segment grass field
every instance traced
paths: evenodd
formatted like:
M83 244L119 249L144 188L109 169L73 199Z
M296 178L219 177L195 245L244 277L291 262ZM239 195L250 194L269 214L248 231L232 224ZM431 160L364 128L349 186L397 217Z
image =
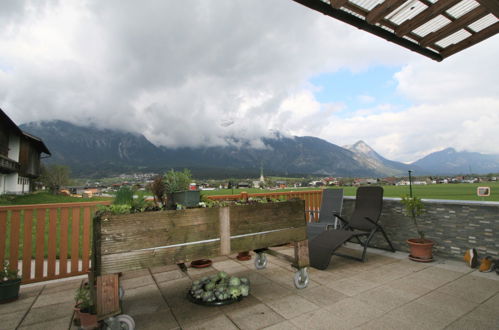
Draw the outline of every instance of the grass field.
M466 200L483 201L499 201L499 182L485 182L487 183L471 184L466 183L458 184L443 184L421 185L413 185L413 195L426 199ZM211 191L203 191L202 195L222 195L239 194L244 191L250 193L275 192L303 191L306 190L317 190L318 188L291 189L265 190L251 188L249 189L227 189ZM409 186L383 186L384 190L384 197L400 197L409 194ZM491 196L487 197L478 197L476 191L479 186L487 186L491 188ZM345 196L355 196L356 187L343 187Z
M22 195L0 195L0 206L15 205L45 204L52 203L62 203L83 202L87 202L107 200L112 200L108 197L103 197L83 198L60 195L54 195L47 192L38 192L30 194Z

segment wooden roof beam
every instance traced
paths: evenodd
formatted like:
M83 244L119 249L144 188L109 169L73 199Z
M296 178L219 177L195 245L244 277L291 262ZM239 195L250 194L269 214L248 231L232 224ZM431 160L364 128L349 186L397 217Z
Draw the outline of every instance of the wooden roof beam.
M342 7L343 6L345 6L348 1L349 0L330 0L330 3L332 7L338 9Z
M475 0L479 3L486 8L493 14L498 18L499 18L499 1L495 0Z
M451 45L447 47L443 50L441 52L442 57L445 58L474 45L494 35L499 32L499 22L496 23L467 38L456 44Z
M429 34L422 38L420 44L422 47L426 47L454 33L487 15L489 12L487 9L481 6L479 6L462 16L456 20L444 26L440 29Z
M336 9L330 5L320 0L292 0L294 1L323 14L334 18L380 37L386 40L428 57L436 61L441 61L443 59L439 53L426 48L424 48L413 42L404 38L398 37L392 33L378 26L369 24L363 19L361 19L342 10Z
M400 37L402 37L407 34L411 31L426 23L430 20L436 17L445 11L461 1L462 0L448 0L444 1L439 1L432 5L427 8L411 19L406 21L399 25L399 27L395 29L395 34Z
M366 18L366 21L371 24L375 24L382 20L383 18L392 12L406 2L408 0L386 0L375 7L369 12Z

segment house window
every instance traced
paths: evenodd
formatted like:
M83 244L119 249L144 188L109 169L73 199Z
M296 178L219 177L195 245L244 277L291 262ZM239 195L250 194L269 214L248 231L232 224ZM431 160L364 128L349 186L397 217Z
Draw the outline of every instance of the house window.
M29 183L29 178L20 176L18 178L18 184L21 185L28 185Z

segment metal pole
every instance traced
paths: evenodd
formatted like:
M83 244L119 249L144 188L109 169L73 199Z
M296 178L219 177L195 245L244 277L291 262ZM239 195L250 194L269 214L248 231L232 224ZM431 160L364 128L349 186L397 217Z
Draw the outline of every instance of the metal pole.
M408 170L409 177L409 181L410 195L411 199L413 197L412 188L412 177L411 175L412 171L410 170Z

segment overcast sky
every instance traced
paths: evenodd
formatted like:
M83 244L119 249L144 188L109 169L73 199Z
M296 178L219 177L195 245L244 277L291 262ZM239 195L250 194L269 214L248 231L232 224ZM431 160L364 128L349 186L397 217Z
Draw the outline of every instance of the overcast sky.
M222 145L227 136L248 139L257 147L261 138L277 130L288 135L308 135L322 138L339 145L351 144L362 139L386 158L407 162L447 147L485 153L499 153L499 36L493 37L439 63L304 7L290 0L143 1L105 0L30 1L2 0L0 4L0 107L18 124L34 121L56 119L140 133L157 145L174 146Z

